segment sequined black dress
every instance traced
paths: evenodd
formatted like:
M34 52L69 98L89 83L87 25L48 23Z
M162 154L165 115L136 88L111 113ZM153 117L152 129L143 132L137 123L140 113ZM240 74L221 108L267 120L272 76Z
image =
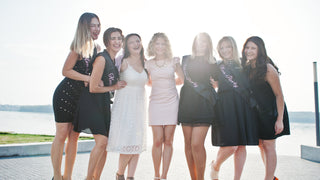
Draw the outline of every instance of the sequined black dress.
M99 134L103 135L108 136L109 132L110 124L110 106L111 102L110 97L110 92L104 93L90 93L87 86L82 92L79 99L78 107L76 111L75 119L74 123L74 131L79 132L83 132L91 134ZM119 77L119 72L110 56L106 50L103 52L98 54L96 57L103 56L105 60L105 66L104 71L102 77L102 81L104 82L104 86L109 86L113 85L118 81Z
M53 97L53 107L55 119L56 122L63 123L72 122L74 119L74 117L79 97L84 87L84 82L75 80L65 77L60 83L55 90ZM88 75L89 73L89 64L92 59L93 58L84 58L82 59L77 61L73 69L74 70L82 74L84 74ZM95 56L97 52L96 48L95 47L93 57Z

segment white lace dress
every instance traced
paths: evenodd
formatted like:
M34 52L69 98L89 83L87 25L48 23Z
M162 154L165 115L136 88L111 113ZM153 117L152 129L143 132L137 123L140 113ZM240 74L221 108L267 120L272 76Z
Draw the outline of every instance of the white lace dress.
M148 76L144 70L140 73L136 71L128 64L127 69L123 72L120 73L120 79L127 82L127 86L124 88L116 91L114 101L111 112L111 117L109 137L108 142L107 151L114 152L118 152L121 154L139 154L146 150L146 140L147 142L146 133L147 128L146 111L146 100L145 85L148 80Z

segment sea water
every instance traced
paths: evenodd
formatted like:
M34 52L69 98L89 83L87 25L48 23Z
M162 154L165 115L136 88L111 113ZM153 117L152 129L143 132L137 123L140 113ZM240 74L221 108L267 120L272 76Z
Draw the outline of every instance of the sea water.
M0 131L5 132L23 133L30 134L38 134L55 135L55 124L54 117L53 113L40 113L22 112L4 111L0 111ZM278 155L300 156L300 145L308 145L315 146L316 142L316 135L315 124L311 123L291 122L290 125L291 135L281 137L277 139L277 151ZM174 149L184 149L184 141L181 126L177 126L175 133L174 142ZM205 143L206 148L208 154L211 151L217 152L218 148L211 145L211 129L209 129ZM147 144L150 149L152 145L152 132L150 127L147 133L148 139ZM247 149L248 153L259 153L259 150L257 146L248 146ZM82 133L80 134L83 136L92 136Z

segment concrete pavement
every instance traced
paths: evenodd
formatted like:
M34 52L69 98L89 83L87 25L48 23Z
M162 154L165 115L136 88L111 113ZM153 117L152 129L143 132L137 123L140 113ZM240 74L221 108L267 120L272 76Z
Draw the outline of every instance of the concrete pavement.
M51 165L51 160L49 155L42 155L40 156L6 157L0 158L0 180L31 180L35 179L40 180L48 180L52 178L53 172ZM320 180L320 163L308 161L295 156L282 156L284 155L278 157L278 164L276 172L276 176L281 180L299 180L303 179L314 180ZM167 180L188 180L190 179L183 149L177 147L174 152ZM259 154L248 153L246 162L241 179L246 180L263 180L264 174L264 167ZM136 173L135 180L152 180L153 174L153 167L151 155L151 147L148 147L147 151L142 153L139 162ZM87 167L90 154L88 151L84 153L78 153L75 164L73 176L73 180L84 180L86 175ZM115 175L117 168L119 154L115 153L108 153L108 155L101 179L111 180L115 179ZM233 180L233 158L229 158L222 166L220 172L220 180ZM215 158L218 148L215 147L207 148L207 163L205 174L205 179L209 179L210 169L209 163Z

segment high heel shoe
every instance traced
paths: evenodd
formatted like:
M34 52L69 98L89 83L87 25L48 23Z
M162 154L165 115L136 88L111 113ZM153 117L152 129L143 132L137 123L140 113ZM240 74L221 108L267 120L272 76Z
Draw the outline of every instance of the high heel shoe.
M274 176L274 179L272 180L280 180L278 178Z
M127 180L134 180L134 177L127 177Z
M125 180L124 175L119 175L117 172L116 174L116 180Z
M211 164L211 169L210 176L211 180L218 180L219 176L219 171L217 171L215 170L213 164L214 166L214 161L212 161Z

